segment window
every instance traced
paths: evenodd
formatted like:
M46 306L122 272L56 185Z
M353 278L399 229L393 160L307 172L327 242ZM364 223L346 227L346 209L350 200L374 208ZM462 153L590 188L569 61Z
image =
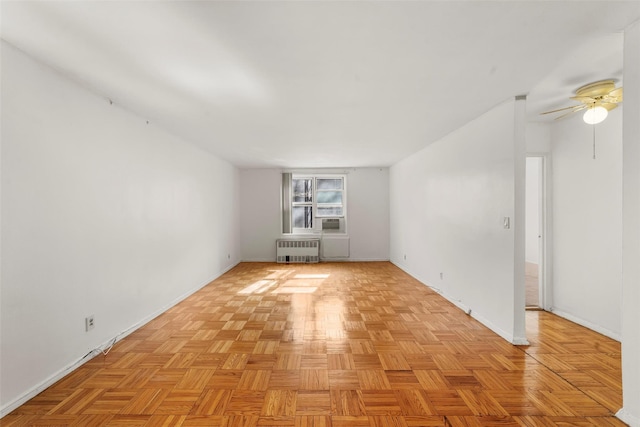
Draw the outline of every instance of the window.
M343 186L344 180L341 178L316 178L317 217L343 217Z
M289 230L295 233L307 233L318 231L345 232L345 207L346 203L345 176L337 175L318 175L314 176L293 174L289 185L283 185L283 200L290 200L290 206L283 206L283 232ZM283 184L287 181L283 175ZM289 211L291 218L286 218ZM291 194L286 194L289 190Z
M314 199L313 194L313 178L292 178L292 220L294 229L313 229L313 203Z

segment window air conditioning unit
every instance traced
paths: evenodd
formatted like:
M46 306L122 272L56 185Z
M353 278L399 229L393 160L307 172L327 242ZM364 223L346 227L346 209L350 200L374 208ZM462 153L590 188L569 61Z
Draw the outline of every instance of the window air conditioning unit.
M339 230L340 228L340 219L338 218L324 218L326 219L322 219L322 230Z

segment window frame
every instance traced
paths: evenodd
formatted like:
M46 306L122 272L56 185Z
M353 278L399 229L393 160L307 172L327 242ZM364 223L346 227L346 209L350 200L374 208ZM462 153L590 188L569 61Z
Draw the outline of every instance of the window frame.
M344 218L345 206L345 181L343 177L329 176L316 176L314 180L315 210L316 214L313 216L316 218ZM318 200L319 199L318 194L323 193L336 192L341 192L340 203L319 203ZM319 180L335 180L337 179L341 180L342 186L340 189L319 189L317 184ZM340 207L342 210L342 214L338 215L324 214L320 214L319 206L321 208L333 208Z
M291 226L292 234L300 234L306 230L313 230L316 222L313 213L315 210L315 201L316 197L315 188L316 187L315 180L313 176L304 175L300 175L292 174L291 199ZM312 211L311 220L311 228L306 228L294 227L294 212L296 207L311 207ZM293 183L297 180L311 180L311 201L296 202L294 192L295 186ZM299 230L303 230L302 232Z
M341 229L339 233L346 234L347 212L347 176L344 174L321 174L299 173L292 173L291 198L291 235L313 234L322 233L322 220L336 218L340 220L341 224ZM341 203L320 203L320 207L342 207L342 215L334 215L318 214L318 192L325 191L341 191ZM296 202L294 195L294 182L301 179L311 179L312 185L311 196L311 202ZM311 216L312 220L312 226L308 228L295 227L294 220L294 208L299 207L304 207L306 206L311 207L312 212ZM318 190L317 183L318 179L340 179L343 187L339 190L334 189L326 190Z

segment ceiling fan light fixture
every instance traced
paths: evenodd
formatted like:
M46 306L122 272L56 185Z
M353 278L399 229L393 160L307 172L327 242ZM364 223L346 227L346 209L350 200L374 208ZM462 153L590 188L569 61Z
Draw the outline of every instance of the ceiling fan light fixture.
M595 106L587 109L583 116L583 119L585 123L593 125L600 123L605 120L608 114L608 110L601 106Z

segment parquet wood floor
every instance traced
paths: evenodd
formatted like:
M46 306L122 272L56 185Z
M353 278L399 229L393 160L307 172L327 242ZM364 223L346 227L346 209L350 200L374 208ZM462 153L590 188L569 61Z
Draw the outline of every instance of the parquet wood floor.
M624 426L613 415L621 406L620 344L546 312L527 312L529 347L514 347L390 263L349 263L288 266L264 263L243 263L118 343L107 356L96 357L5 417L2 426L349 426L547 426Z

